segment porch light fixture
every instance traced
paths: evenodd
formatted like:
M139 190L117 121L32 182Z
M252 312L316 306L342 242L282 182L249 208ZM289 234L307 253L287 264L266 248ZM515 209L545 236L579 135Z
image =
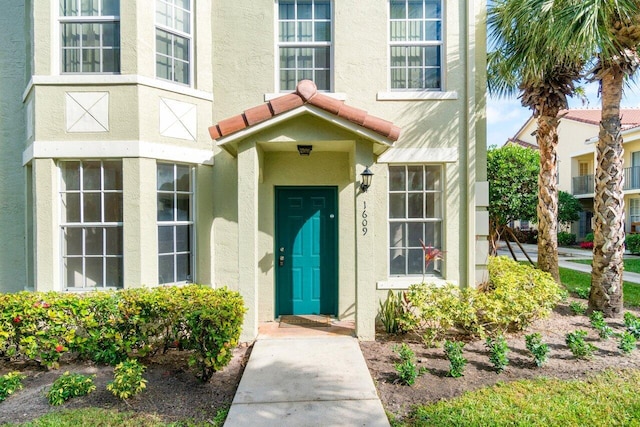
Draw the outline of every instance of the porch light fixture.
M300 155L303 156L309 156L312 150L312 145L297 145L297 149Z
M372 178L374 174L370 170L367 166L364 171L361 174L361 182L360 187L363 192L367 192L368 189L371 185Z

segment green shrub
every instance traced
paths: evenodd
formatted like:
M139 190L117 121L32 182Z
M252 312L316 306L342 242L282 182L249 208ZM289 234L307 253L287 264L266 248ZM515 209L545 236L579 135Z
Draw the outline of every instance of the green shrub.
M4 401L8 396L19 390L23 388L22 380L26 377L19 372L10 372L0 377L0 402Z
M80 374L72 374L68 371L56 379L47 393L46 396L50 404L55 406L63 404L66 401L72 398L86 395L97 389L93 382L94 376L87 376Z
M585 242L589 242L593 243L594 241L594 233L593 232L586 234L586 235L584 239Z
M633 254L640 254L640 234L627 234L625 238L626 249L630 251Z
M465 344L463 342L459 342L446 340L444 344L444 351L446 356L450 363L450 367L448 375L454 378L457 378L463 376L463 372L465 367L467 363L467 359L463 355L463 348Z
M586 342L585 339L587 335L587 331L581 330L576 330L576 331L568 333L565 338L565 341L574 356L579 359L590 359L596 349L596 347L591 344Z
M387 298L379 303L379 318L385 328L385 332L392 334L403 333L407 332L407 319L408 303L404 292L402 290L395 293L391 290L388 290Z
M585 303L576 301L572 301L571 303L570 301L569 307L571 311L574 315L584 315L586 312L588 307Z
M141 376L147 368L134 359L130 359L116 365L114 369L114 380L107 384L107 390L111 391L116 397L125 400L137 394L146 388L146 380Z
M582 299L587 299L589 298L590 290L589 288L578 288L574 291L577 296Z
M627 355L631 354L634 349L635 351L637 340L635 336L629 332L625 332L620 335L620 341L618 347L623 354Z
M424 367L418 368L416 362L415 354L407 344L403 343L400 345L393 346L393 351L397 353L400 359L400 363L394 363L394 366L398 374L399 380L401 383L409 386L414 384L416 379L428 370Z
M486 346L490 353L490 361L493 365L498 373L502 373L507 366L508 366L509 360L507 356L509 349L506 341L503 335L499 335L493 338L491 337L487 337L486 342Z
M624 312L624 323L627 329L627 332L631 333L636 339L640 339L640 318L634 315L630 312Z
M548 345L542 342L542 338L540 333L534 333L525 336L526 347L533 355L536 366L541 367L546 363L548 359L549 349Z
M605 323L603 313L600 311L593 311L590 316L590 322L593 327L598 331L600 338L607 339L611 337L614 333L612 328Z
M563 232L558 232L557 235L557 242L559 246L570 246L575 244L576 242L576 235L571 233Z

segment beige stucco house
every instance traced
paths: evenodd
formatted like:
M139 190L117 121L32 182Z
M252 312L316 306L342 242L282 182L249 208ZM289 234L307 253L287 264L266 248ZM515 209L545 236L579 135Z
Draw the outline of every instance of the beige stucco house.
M403 0L272 0L246 1L174 0L32 0L9 2L0 19L10 37L0 40L2 104L1 145L2 246L0 250L0 290L78 291L194 282L240 290L248 308L243 334L245 341L256 337L258 322L273 320L283 314L326 314L355 321L358 337L372 340L378 301L390 289L402 289L423 279L472 286L486 276L488 222L485 142L485 1ZM445 252L445 259L425 267L420 240Z
M571 232L576 234L578 240L582 240L592 229L594 186L594 173L596 165L595 150L601 114L601 109L569 109L560 113L562 117L558 130L558 170L559 174L558 189L573 195L580 200L584 210L581 214L580 220L572 224ZM627 224L626 231L631 232L631 222L640 222L640 144L637 128L640 124L640 108L623 108L621 112L625 155L624 156L625 172L625 200ZM535 133L538 125L532 116L507 143L516 143L526 147L537 148ZM636 174L638 178L634 180L635 167L639 168Z

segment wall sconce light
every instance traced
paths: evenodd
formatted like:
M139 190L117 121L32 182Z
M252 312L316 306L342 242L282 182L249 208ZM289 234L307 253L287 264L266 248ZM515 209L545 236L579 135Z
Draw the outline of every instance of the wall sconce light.
M297 145L297 149L300 155L303 156L309 156L312 150L312 145Z
M367 192L368 189L371 185L372 178L374 174L370 170L367 166L364 171L361 174L361 182L360 187L363 192Z

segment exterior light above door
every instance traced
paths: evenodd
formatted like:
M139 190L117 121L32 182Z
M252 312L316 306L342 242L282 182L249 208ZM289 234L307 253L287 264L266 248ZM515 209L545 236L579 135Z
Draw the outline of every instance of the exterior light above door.
M309 156L312 150L312 145L297 145L297 149L300 155L303 156Z
M367 192L367 191L371 184L372 180L373 174L367 166L364 171L361 174L361 182L360 187L363 192Z

